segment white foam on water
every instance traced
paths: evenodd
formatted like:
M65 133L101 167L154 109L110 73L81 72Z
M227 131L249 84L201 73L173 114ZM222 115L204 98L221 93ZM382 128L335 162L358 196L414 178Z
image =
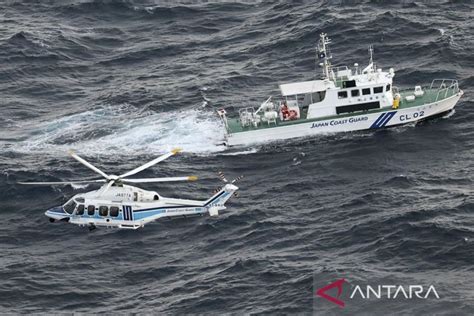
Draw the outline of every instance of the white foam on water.
M246 155L256 153L258 151L257 148L250 148L250 149L242 151L230 152L220 153L220 155L225 156L231 156Z
M181 148L185 152L203 154L222 151L226 148L222 145L224 133L224 128L219 119L208 112L195 109L190 109L173 112L159 113L152 111L142 111L127 105L120 106L108 106L79 113L42 123L31 128L26 121L22 127L27 134L24 141L12 143L8 150L23 153L50 153L54 155L72 149L84 155L112 155L116 156L146 154L151 155L165 152L177 147Z
M456 112L455 108L453 108L453 109L443 116L442 117L443 119L447 119L453 116Z
M70 184L72 188L76 190L80 189L84 189L88 187L90 185L88 184L82 184L72 183Z

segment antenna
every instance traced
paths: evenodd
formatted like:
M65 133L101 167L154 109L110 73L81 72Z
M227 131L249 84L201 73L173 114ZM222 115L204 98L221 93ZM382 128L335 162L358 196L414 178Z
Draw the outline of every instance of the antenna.
M368 48L370 58L369 63L369 70L371 66L372 69L372 72L375 72L376 68L373 60L373 45L369 45L369 50Z
M330 71L331 65L330 60L332 57L330 53L329 48L330 41L327 37L327 34L321 32L320 36L320 40L318 46L318 57L319 59L323 59L323 61L322 65L325 78L325 79L329 79L330 77Z
M373 46L371 45L369 45L369 49L367 50L369 50L369 54L370 58L369 63L373 63Z

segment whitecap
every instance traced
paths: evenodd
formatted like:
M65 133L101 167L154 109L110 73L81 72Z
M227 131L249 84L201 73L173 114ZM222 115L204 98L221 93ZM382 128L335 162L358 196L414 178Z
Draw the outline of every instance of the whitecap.
M204 154L225 150L224 146L218 144L223 144L224 128L220 120L209 112L193 109L171 112L141 111L129 105L107 106L78 113L38 124L30 128L31 123L25 121L22 125L23 132L28 134L22 137L22 141L10 144L8 151L24 153L49 153L55 155L59 152L65 152L71 148L84 155L110 155L117 156L161 153L178 147L186 152Z

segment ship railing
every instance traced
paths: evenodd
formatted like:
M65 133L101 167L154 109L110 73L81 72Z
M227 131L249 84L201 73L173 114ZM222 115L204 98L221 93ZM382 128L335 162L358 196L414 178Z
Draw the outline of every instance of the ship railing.
M347 78L351 76L352 76L352 71L349 67L345 66L338 66L336 67L332 67L332 69L331 69L334 73L335 74L335 78L339 79L342 78Z
M430 90L435 90L437 91L436 98L432 101L436 102L440 99L444 99L459 92L459 85L457 80L453 79L434 79L431 84L430 86Z

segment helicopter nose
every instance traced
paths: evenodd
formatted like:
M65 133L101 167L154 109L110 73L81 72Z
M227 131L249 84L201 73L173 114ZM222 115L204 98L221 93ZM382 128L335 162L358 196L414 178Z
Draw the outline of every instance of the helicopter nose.
M53 207L47 210L46 213L55 213L60 215L62 214L66 214L62 207L63 206L55 206L57 207Z
M61 219L70 215L63 210L62 206L58 206L48 209L45 213L45 215L51 218L56 219Z

